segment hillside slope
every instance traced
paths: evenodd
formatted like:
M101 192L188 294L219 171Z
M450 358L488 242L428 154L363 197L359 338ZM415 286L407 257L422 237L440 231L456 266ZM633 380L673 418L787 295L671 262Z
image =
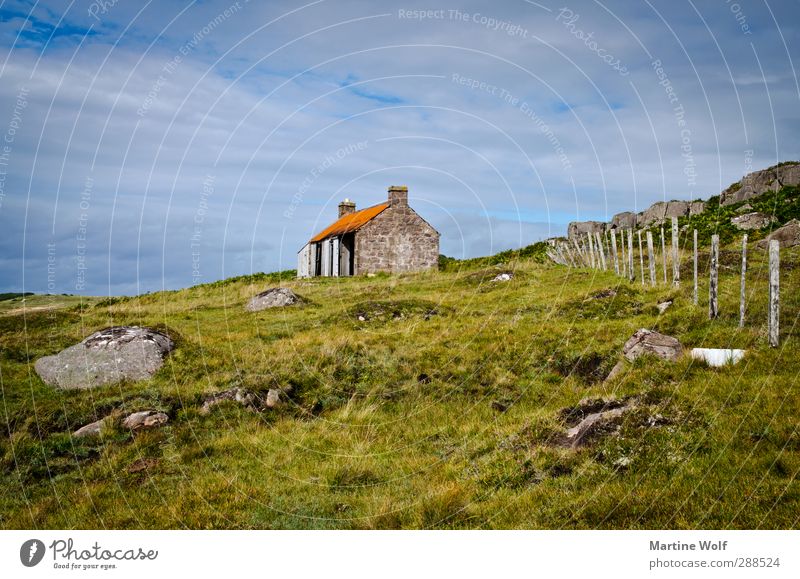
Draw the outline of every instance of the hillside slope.
M690 282L677 289L630 284L608 272L565 268L539 260L540 250L467 263L444 260L444 271L415 275L280 281L307 300L303 305L254 313L244 311L247 298L280 282L271 276L246 277L179 291L32 311L15 309L0 315L0 363L4 432L0 442L0 527L18 528L795 528L800 511L800 411L797 318L800 308L800 246L782 252L781 348L766 346L766 254L751 244L747 325L738 329L738 241L737 237L722 251L721 318L709 322L705 302L692 306ZM178 344L154 379L85 391L57 391L43 384L32 369L36 358L57 352L105 325L135 324L164 329ZM677 337L686 347L735 347L749 350L739 365L715 370L686 357L676 363L642 358L614 381L603 383L627 338L642 326ZM574 450L554 442L567 426L568 411L584 398L620 399L635 395L638 408L623 417L618 431L601 433L585 447ZM164 410L171 418L167 426L135 435L115 425L100 438L73 438L69 433L95 419L148 409ZM239 386L263 395L272 387L292 391L283 407L258 413L229 402L201 415L199 409L206 396ZM498 272L514 272L511 282L491 282ZM659 316L657 302L674 299L674 305ZM707 274L702 274L700 296L707 296ZM701 273L709 260L701 254Z

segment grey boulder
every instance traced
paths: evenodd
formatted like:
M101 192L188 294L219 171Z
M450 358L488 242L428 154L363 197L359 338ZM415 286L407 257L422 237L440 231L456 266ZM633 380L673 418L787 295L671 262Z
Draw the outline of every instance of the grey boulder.
M751 212L745 214L739 215L731 218L731 224L741 230L749 230L760 229L769 226L775 219L771 216L757 212Z
M45 383L60 389L86 389L127 380L136 381L150 378L161 366L166 355L174 349L174 342L166 335L150 329L136 326L116 326L101 330L89 336L79 343L68 348L55 355L41 358L35 362L35 370Z
M246 311L255 312L270 308L290 306L295 304L301 301L299 297L289 288L271 288L257 295L250 299L246 306Z
M677 361L683 353L683 348L680 342L675 338L653 331L646 329L638 329L623 347L623 354L626 359L632 362L643 355L650 354L669 361Z
M774 231L766 238L757 242L757 247L763 249L767 249L770 240L778 240L781 248L791 247L800 244L800 221L793 219L780 228Z

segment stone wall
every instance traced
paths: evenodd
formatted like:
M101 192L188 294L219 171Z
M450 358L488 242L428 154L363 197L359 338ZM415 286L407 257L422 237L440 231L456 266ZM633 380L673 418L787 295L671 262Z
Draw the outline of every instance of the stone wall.
M408 205L401 202L394 203L358 231L355 240L355 274L360 275L382 271L394 273L426 270L437 267L439 255L439 233L426 222Z

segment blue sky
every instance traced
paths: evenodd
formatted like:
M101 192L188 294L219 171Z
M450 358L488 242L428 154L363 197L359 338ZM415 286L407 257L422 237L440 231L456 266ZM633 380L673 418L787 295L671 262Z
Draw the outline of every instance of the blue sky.
M750 171L800 157L799 4L793 1L530 2L525 0L455 3L339 1L30 2L0 1L0 290L117 295L178 288L244 273L294 268L296 252L308 237L334 219L338 202L347 196L363 207L384 201L388 185L408 184L412 205L442 233L442 253L458 257L485 255L564 233L569 220L608 219L616 212L644 208L657 200L707 198Z

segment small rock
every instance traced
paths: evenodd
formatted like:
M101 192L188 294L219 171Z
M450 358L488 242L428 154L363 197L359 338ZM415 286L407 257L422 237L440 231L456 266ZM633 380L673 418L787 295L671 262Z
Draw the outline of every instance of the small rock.
M358 315L357 317L358 321L364 322L368 320L367 319L364 315Z
M672 307L673 301L671 300L666 300L668 301L658 303L657 306L659 313L659 314L663 314L671 305Z
M103 423L104 423L105 419L101 419L86 425L80 428L73 433L73 437L84 437L91 436L100 435Z
M594 293L589 297L592 299L604 299L609 297L613 297L617 295L617 291L612 288L600 290Z
M507 272L503 272L505 273L501 273L491 280L493 282L507 282L512 280L514 276L512 275L514 274Z
M580 423L566 431L565 436L565 442L572 448L576 448L585 444L591 436L598 434L615 424L620 417L631 408L629 405L591 414L584 418Z
M652 354L660 358L671 361L677 361L683 353L683 347L677 339L657 332L646 329L639 329L633 335L625 344L623 348L623 354L626 359L632 362L641 356L647 354Z
M153 410L135 412L128 416L123 420L122 425L127 428L133 431L158 427L167 423L169 419L166 413Z
M511 405L508 401L494 400L491 403L491 408L501 413L507 412Z
M232 401L247 407L253 408L257 405L258 399L255 394L244 388L237 387L209 396L204 402L200 410L200 414L208 414L212 408L225 401Z
M628 456L623 456L614 461L613 465L619 468L626 468L630 465L632 461Z
M301 300L290 288L271 288L253 297L247 304L245 308L247 311L254 312L261 311L265 309L290 306L300 302Z
M127 469L127 473L133 474L148 470L152 468L158 464L158 460L153 458L140 458L133 462Z
M621 407L626 405L628 401L624 399L585 398L580 400L576 406L562 409L559 414L560 419L564 421L569 425L575 425L586 417L591 414Z
M277 389L269 389L266 399L266 408L275 408L281 405L281 399L280 397L281 391Z
M652 428L668 424L670 423L670 420L666 418L662 415L657 413L653 415L648 416L645 422L645 424L648 428Z

